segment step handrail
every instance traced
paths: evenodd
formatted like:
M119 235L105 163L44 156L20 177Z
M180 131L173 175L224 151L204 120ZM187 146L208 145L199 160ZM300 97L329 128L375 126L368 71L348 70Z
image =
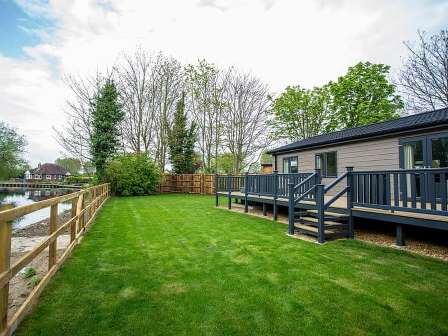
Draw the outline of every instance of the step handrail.
M324 188L325 193L326 193L339 183L342 180L347 177L349 173L347 172L344 173L344 174L340 176L331 183Z
M324 204L324 208L325 210L329 208L331 204L332 204L349 190L349 186L346 186L340 191L330 200L326 203Z
M295 205L301 201L306 196L316 188L316 185L313 186L309 189L303 193L298 197L294 200L294 203Z
M295 186L294 187L294 191L298 190L298 189L312 178L316 176L317 175L315 171L314 173L313 173L301 182L299 183Z

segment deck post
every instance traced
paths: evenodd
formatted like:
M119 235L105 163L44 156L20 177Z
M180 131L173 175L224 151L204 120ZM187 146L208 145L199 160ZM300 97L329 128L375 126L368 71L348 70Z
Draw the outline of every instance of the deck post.
M266 203L263 202L262 205L262 210L263 216L266 216L267 214L267 207Z
M325 215L324 202L324 187L326 187L322 184L317 184L316 187L316 205L318 216L318 242L321 244L325 242L325 236L324 219Z
M347 194L347 198L348 220L348 227L347 238L352 239L354 238L354 231L353 210L353 197L354 193L353 186L353 175L352 173L354 168L352 167L346 167L347 173L348 173L347 178L347 185L348 189Z
M405 246L405 241L404 236L403 229L401 224L397 224L396 227L396 246Z
M320 168L316 168L315 171L315 185L317 185L321 183L322 179L321 173L321 169ZM315 189L315 198L317 198L317 189Z
M278 218L278 208L277 204L278 192L278 171L274 169L273 174L274 185L273 192L273 220L275 220L275 222Z
M248 211L248 178L249 174L247 171L245 174L244 193L245 191L244 202L244 212L247 213Z
M214 182L215 186L215 206L218 207L219 205L218 187L218 176L220 175L216 174L215 175L215 184Z
M295 208L294 199L294 183L290 182L288 184L289 195L288 210L288 234L293 235L294 233L294 212Z
M231 201L232 181L232 175L230 174L228 174L227 179L228 196L228 209L231 209L232 206Z
M316 168L315 171L316 176L315 177L315 183L316 185L321 183L322 178L321 175L321 170L320 168Z

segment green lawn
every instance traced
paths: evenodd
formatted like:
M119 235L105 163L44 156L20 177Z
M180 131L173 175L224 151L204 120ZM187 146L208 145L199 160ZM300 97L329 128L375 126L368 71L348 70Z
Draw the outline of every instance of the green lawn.
M286 235L286 226L267 220L214 208L214 198L182 195L164 195L148 197L113 198L107 202L91 230L45 291L36 309L19 327L17 335L301 335L448 335L448 264L396 250L376 247L356 241L338 241L320 245L291 238Z

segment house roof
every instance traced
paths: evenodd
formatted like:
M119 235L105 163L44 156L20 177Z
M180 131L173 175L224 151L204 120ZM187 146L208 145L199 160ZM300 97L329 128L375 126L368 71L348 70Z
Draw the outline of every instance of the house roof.
M274 154L324 145L366 138L374 136L384 135L427 127L438 126L448 124L448 108L445 108L412 115L388 121L352 128L312 137L279 147L267 153Z
M36 168L29 171L33 174L46 175L66 175L68 171L64 168L56 164L49 163L45 163L45 164L40 165Z

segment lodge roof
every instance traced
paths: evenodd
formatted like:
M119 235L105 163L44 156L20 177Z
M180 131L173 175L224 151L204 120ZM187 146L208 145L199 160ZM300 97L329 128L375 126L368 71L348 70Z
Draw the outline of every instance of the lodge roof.
M374 136L380 136L428 127L445 125L448 125L448 108L443 108L437 110L411 115L388 121L357 127L320 135L312 137L282 146L269 151L270 154L279 154L279 153L310 148L330 144L336 144L342 142L368 138Z

